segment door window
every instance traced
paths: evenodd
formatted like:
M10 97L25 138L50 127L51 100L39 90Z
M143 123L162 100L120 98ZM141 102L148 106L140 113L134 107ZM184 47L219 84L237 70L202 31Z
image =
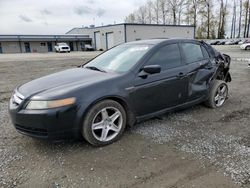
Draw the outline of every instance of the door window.
M180 66L181 64L181 57L179 49L178 44L170 44L161 48L154 54L152 56L148 61L147 65L160 65L162 69L163 70L164 70Z
M186 59L186 63L190 64L191 63L199 61L203 59L204 59L202 51L200 45L192 43L182 43L182 48Z
M207 51L204 46L201 46L203 53L204 58L207 59L210 57Z

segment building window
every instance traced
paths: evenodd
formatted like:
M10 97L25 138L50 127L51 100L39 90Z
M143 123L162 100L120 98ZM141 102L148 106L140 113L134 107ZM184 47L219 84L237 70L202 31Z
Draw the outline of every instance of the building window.
M42 42L41 44L40 42L40 46L44 47L45 45L46 47L46 43Z

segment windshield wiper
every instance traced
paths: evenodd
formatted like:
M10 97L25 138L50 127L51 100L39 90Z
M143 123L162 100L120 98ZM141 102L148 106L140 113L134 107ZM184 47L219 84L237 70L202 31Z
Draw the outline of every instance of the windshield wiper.
M87 67L83 67L85 68L98 71L103 72L107 73L106 72L106 71L101 69L94 66L85 66Z

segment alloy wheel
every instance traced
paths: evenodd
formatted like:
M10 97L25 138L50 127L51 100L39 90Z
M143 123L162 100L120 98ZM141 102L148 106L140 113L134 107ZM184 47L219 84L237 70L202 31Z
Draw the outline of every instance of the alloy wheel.
M226 85L222 84L224 85L220 85L217 90L216 94L214 98L215 103L217 107L218 107L222 106L227 98L228 93L228 89Z
M117 108L111 107L105 107L96 114L93 119L91 127L93 136L99 141L104 142L105 142L109 141L113 139L118 135L122 128L123 121L122 114Z

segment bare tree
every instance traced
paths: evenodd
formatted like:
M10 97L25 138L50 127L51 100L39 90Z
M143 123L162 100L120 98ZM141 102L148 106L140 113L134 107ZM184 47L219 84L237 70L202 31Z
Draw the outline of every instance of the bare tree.
M166 16L167 8L167 4L166 0L159 0L161 15L162 13L162 23L165 24L166 24Z
M244 6L245 15L244 22L244 32L243 36L246 37L247 35L248 20L250 15L248 14L249 12L249 6L250 0L247 0L245 1L243 6Z
M137 16L138 18L138 22L144 24L146 23L146 13L147 11L146 6L143 6L139 7Z
M172 21L173 25L176 25L177 23L177 0L168 0L169 7L172 15Z
M154 16L156 24L159 24L159 19L160 5L160 1L159 0L155 0L153 8L155 16L155 18Z
M213 0L202 0L200 1L201 5L199 12L199 13L201 17L206 17L205 22L201 23L202 25L206 25L206 36L207 34L206 38L209 39L210 37L211 28L212 24L213 23L213 26L214 26L214 22L213 22L212 23L212 21L213 17L213 11L212 13L213 5ZM213 32L216 30L213 28Z
M136 17L134 13L132 13L128 15L125 19L125 23L136 23L137 21L136 22Z
M225 34L225 26L227 11L227 0L226 1L224 0L220 0L220 8L219 15L218 30L217 38L224 38Z
M210 36L210 29L211 15L211 11L212 1L210 0L205 0L207 11L207 37L209 40Z
M185 0L180 0L177 6L178 6L177 13L178 11L178 25L182 24L181 23L181 18L183 11L187 4L187 1Z
M149 24L151 24L153 19L152 11L153 9L153 5L152 1L148 0L150 1L147 1L147 6L146 4L147 12L147 19Z
M235 32L236 28L235 30L236 22L236 1L234 0L233 11L233 13L231 25L231 38L235 38Z
M197 24L197 16L198 4L198 0L192 0L193 4L193 25L196 26Z
M239 20L239 25L238 28L239 26L238 32L238 36L236 37L240 38L241 36L241 26L242 12L242 0L238 0L240 1L240 9L239 13L240 11Z
M248 2L248 16L249 14L248 19L247 30L246 35L247 39L250 35L249 36L250 29L250 6Z
M244 36L249 36L250 28L250 13L249 0L234 0L233 2L233 6L231 10L228 9L229 4L232 0L147 0L144 6L139 7L134 13L128 15L125 20L126 22L139 23L152 23L161 24L159 23L167 24L165 23L177 25L183 23L189 24L196 26L196 36L202 38L224 38L226 31L225 32L227 15L230 12L232 15L232 19L231 30L231 37L240 37L243 32L241 28L244 26ZM213 4L219 2L219 7ZM240 12L236 14L236 10ZM240 3L236 4L236 1Z
M181 20L181 17L183 9L185 8L186 0L167 0L171 14L172 18L172 22L174 26L175 25L180 24Z

